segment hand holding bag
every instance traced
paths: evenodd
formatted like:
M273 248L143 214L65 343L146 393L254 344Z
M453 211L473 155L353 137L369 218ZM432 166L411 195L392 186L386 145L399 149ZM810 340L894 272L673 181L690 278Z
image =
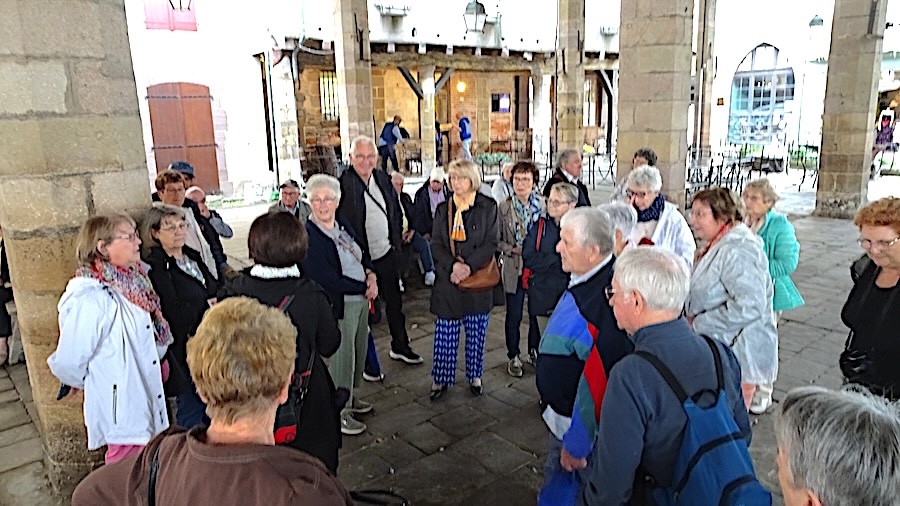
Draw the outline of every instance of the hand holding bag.
M488 263L470 274L470 276L463 280L457 285L460 290L472 292L480 292L489 291L499 284L501 278L498 264L494 255L491 255ZM452 238L453 219L452 204L452 200L448 202L448 237L452 254L458 261L463 262L462 258L457 256L455 248L455 242Z

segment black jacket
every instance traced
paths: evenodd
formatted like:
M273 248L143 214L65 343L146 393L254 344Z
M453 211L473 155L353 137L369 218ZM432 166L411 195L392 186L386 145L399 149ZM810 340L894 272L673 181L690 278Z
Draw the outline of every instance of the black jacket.
M208 299L216 297L219 285L203 262L199 253L185 245L182 250L184 255L198 265L204 277L204 284L179 268L175 258L170 256L160 246L153 246L144 259L150 266L149 277L154 289L160 298L162 314L170 326L174 340L168 351L170 366L170 376L165 386L168 395L176 395L190 391L191 379L186 360L186 342L196 331L205 312L209 308Z
M560 239L560 227L552 218L542 216L537 223L531 225L525 239L522 251L523 266L533 271L529 279L528 296L528 302L529 314L547 316L552 312L568 284L570 277L562 268L561 256L555 249ZM536 249L537 238L541 222L544 223L541 239L540 250Z
M302 263L303 273L310 279L318 283L325 291L331 303L335 318L343 320L344 310L344 295L364 295L367 288L365 281L360 281L344 276L337 247L332 239L323 232L312 220L308 220L305 224L309 240L308 254ZM375 270L370 258L363 248L362 263L364 269ZM342 228L360 244L358 237L351 227L344 225L339 218L336 225Z
M341 175L340 180L342 197L337 212L342 218L358 235L360 244L364 252L369 253L369 243L365 228L366 216L366 197L367 188L366 184L352 167ZM395 190L391 183L391 179L385 171L374 170L371 177L375 178L376 185L382 192L386 206L386 210L388 220L389 242L393 248L399 248L401 244L402 222L399 199Z
M429 190L430 181L426 181L417 191L414 198L415 230L421 235L432 234L433 223L434 219L431 210ZM451 197L451 193L446 184L443 187L443 193L447 202Z
M405 191L398 194L402 210L406 217L408 230L417 230L415 224L416 216L414 212L414 206L412 198ZM402 217L401 219L401 227L402 225ZM404 233L406 230L403 230Z
M492 291L478 292L467 292L459 290L449 279L455 259L450 250L448 205L452 205L452 199L437 206L432 235L432 252L435 262L436 277L430 300L430 311L442 319L460 319L467 315L489 312L492 308L494 299ZM474 272L486 265L494 255L497 250L499 239L498 207L492 198L477 193L473 206L463 213L463 218L467 240L455 244L456 253ZM455 216L455 207L451 211Z
M549 198L551 189L554 184L561 182L569 182L566 176L561 169L557 168L553 175L548 180L543 189L543 196ZM576 207L590 206L591 204L588 194L588 190L582 181L578 180L575 184L578 189L579 193L578 201Z
M181 206L186 209L190 209L200 228L202 234L209 246L217 268L220 280L223 270L223 266L228 262L219 236L206 217L201 214L199 207L193 200L186 198ZM161 200L157 192L155 192L150 195L153 202L160 202Z
M269 306L277 307L287 295L295 295L294 299L286 311L297 328L297 357L295 367L297 371L305 371L314 347L318 355L314 360L309 386L298 424L298 436L291 445L320 459L333 473L337 469L338 453L341 443L339 412L335 397L335 386L323 359L332 356L340 345L341 337L327 295L316 282L303 278L262 279L250 275L248 270L241 275L227 282L222 297L239 296L249 296Z

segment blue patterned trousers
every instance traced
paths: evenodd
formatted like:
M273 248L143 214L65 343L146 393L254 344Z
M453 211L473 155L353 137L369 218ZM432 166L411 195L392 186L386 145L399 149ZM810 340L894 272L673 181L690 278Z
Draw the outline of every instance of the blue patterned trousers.
M460 329L464 325L466 337L465 347L466 367L466 376L469 383L483 375L485 338L489 319L488 313L466 315L462 320L449 320L438 318L435 325L434 348L434 357L432 374L436 385L450 386L455 383L456 363Z

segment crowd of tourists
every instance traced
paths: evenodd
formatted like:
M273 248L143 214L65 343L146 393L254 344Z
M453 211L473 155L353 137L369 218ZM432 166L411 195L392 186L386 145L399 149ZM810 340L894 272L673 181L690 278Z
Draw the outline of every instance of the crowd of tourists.
M614 202L593 206L581 176L581 152L561 151L555 172L539 190L540 170L529 160L507 165L492 188L486 188L478 166L464 158L433 170L414 197L403 192L403 176L376 169L379 149L371 138L359 137L352 142L349 167L339 178L318 173L303 184L284 181L279 202L252 222L247 240L253 266L238 273L227 264L219 238L233 235L223 218L206 207L205 193L192 185L193 168L185 162L157 174L155 203L139 223L123 213L90 217L76 242L77 269L59 303L60 341L47 363L63 384L62 398L83 392L89 450L106 446L106 466L90 475L77 490L73 504L209 502L224 497L281 503L350 504L350 496L335 478L342 435L362 434L373 405L357 395L363 380L383 380L370 326L383 310L390 335L389 358L414 367L425 361L411 346L403 306L403 275L415 253L435 318L429 399L435 403L455 392L460 331L465 330L465 395L483 396L485 339L492 309L503 305L508 374L518 379L533 371L549 446L538 504L671 504L771 504L771 496L757 481L748 450L752 433L749 415L769 412L778 371L778 323L782 313L805 304L790 276L798 266L801 250L791 223L773 208L778 196L766 179L752 181L739 196L724 187L697 192L686 215L666 198L653 150L641 149ZM787 505L893 504L900 488L900 419L892 402L900 396L896 331L900 326L900 199L888 198L866 205L855 218L864 255L851 268L854 284L841 315L851 333L838 363L851 390L797 389L782 399L776 417L779 477ZM522 318L527 321L526 348L521 347ZM852 467L864 459L867 472Z

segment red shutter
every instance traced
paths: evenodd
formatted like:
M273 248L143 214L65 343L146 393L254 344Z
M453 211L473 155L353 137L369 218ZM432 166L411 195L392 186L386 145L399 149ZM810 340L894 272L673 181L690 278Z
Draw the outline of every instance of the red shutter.
M146 29L170 29L170 20L169 12L171 8L168 0L144 0L145 17Z
M190 9L181 10L173 8L173 3L168 0L144 0L145 16L146 29L160 29L190 31L197 31L197 26L195 12L195 6L196 0L190 1ZM184 4L187 5L187 1L182 0ZM177 0L172 0L178 5Z
M188 161L195 169L195 184L208 192L217 193L219 189L218 167L214 131L211 108L211 98L208 87L190 83L164 83L147 87L153 145L156 162L157 171L165 170L173 161Z

